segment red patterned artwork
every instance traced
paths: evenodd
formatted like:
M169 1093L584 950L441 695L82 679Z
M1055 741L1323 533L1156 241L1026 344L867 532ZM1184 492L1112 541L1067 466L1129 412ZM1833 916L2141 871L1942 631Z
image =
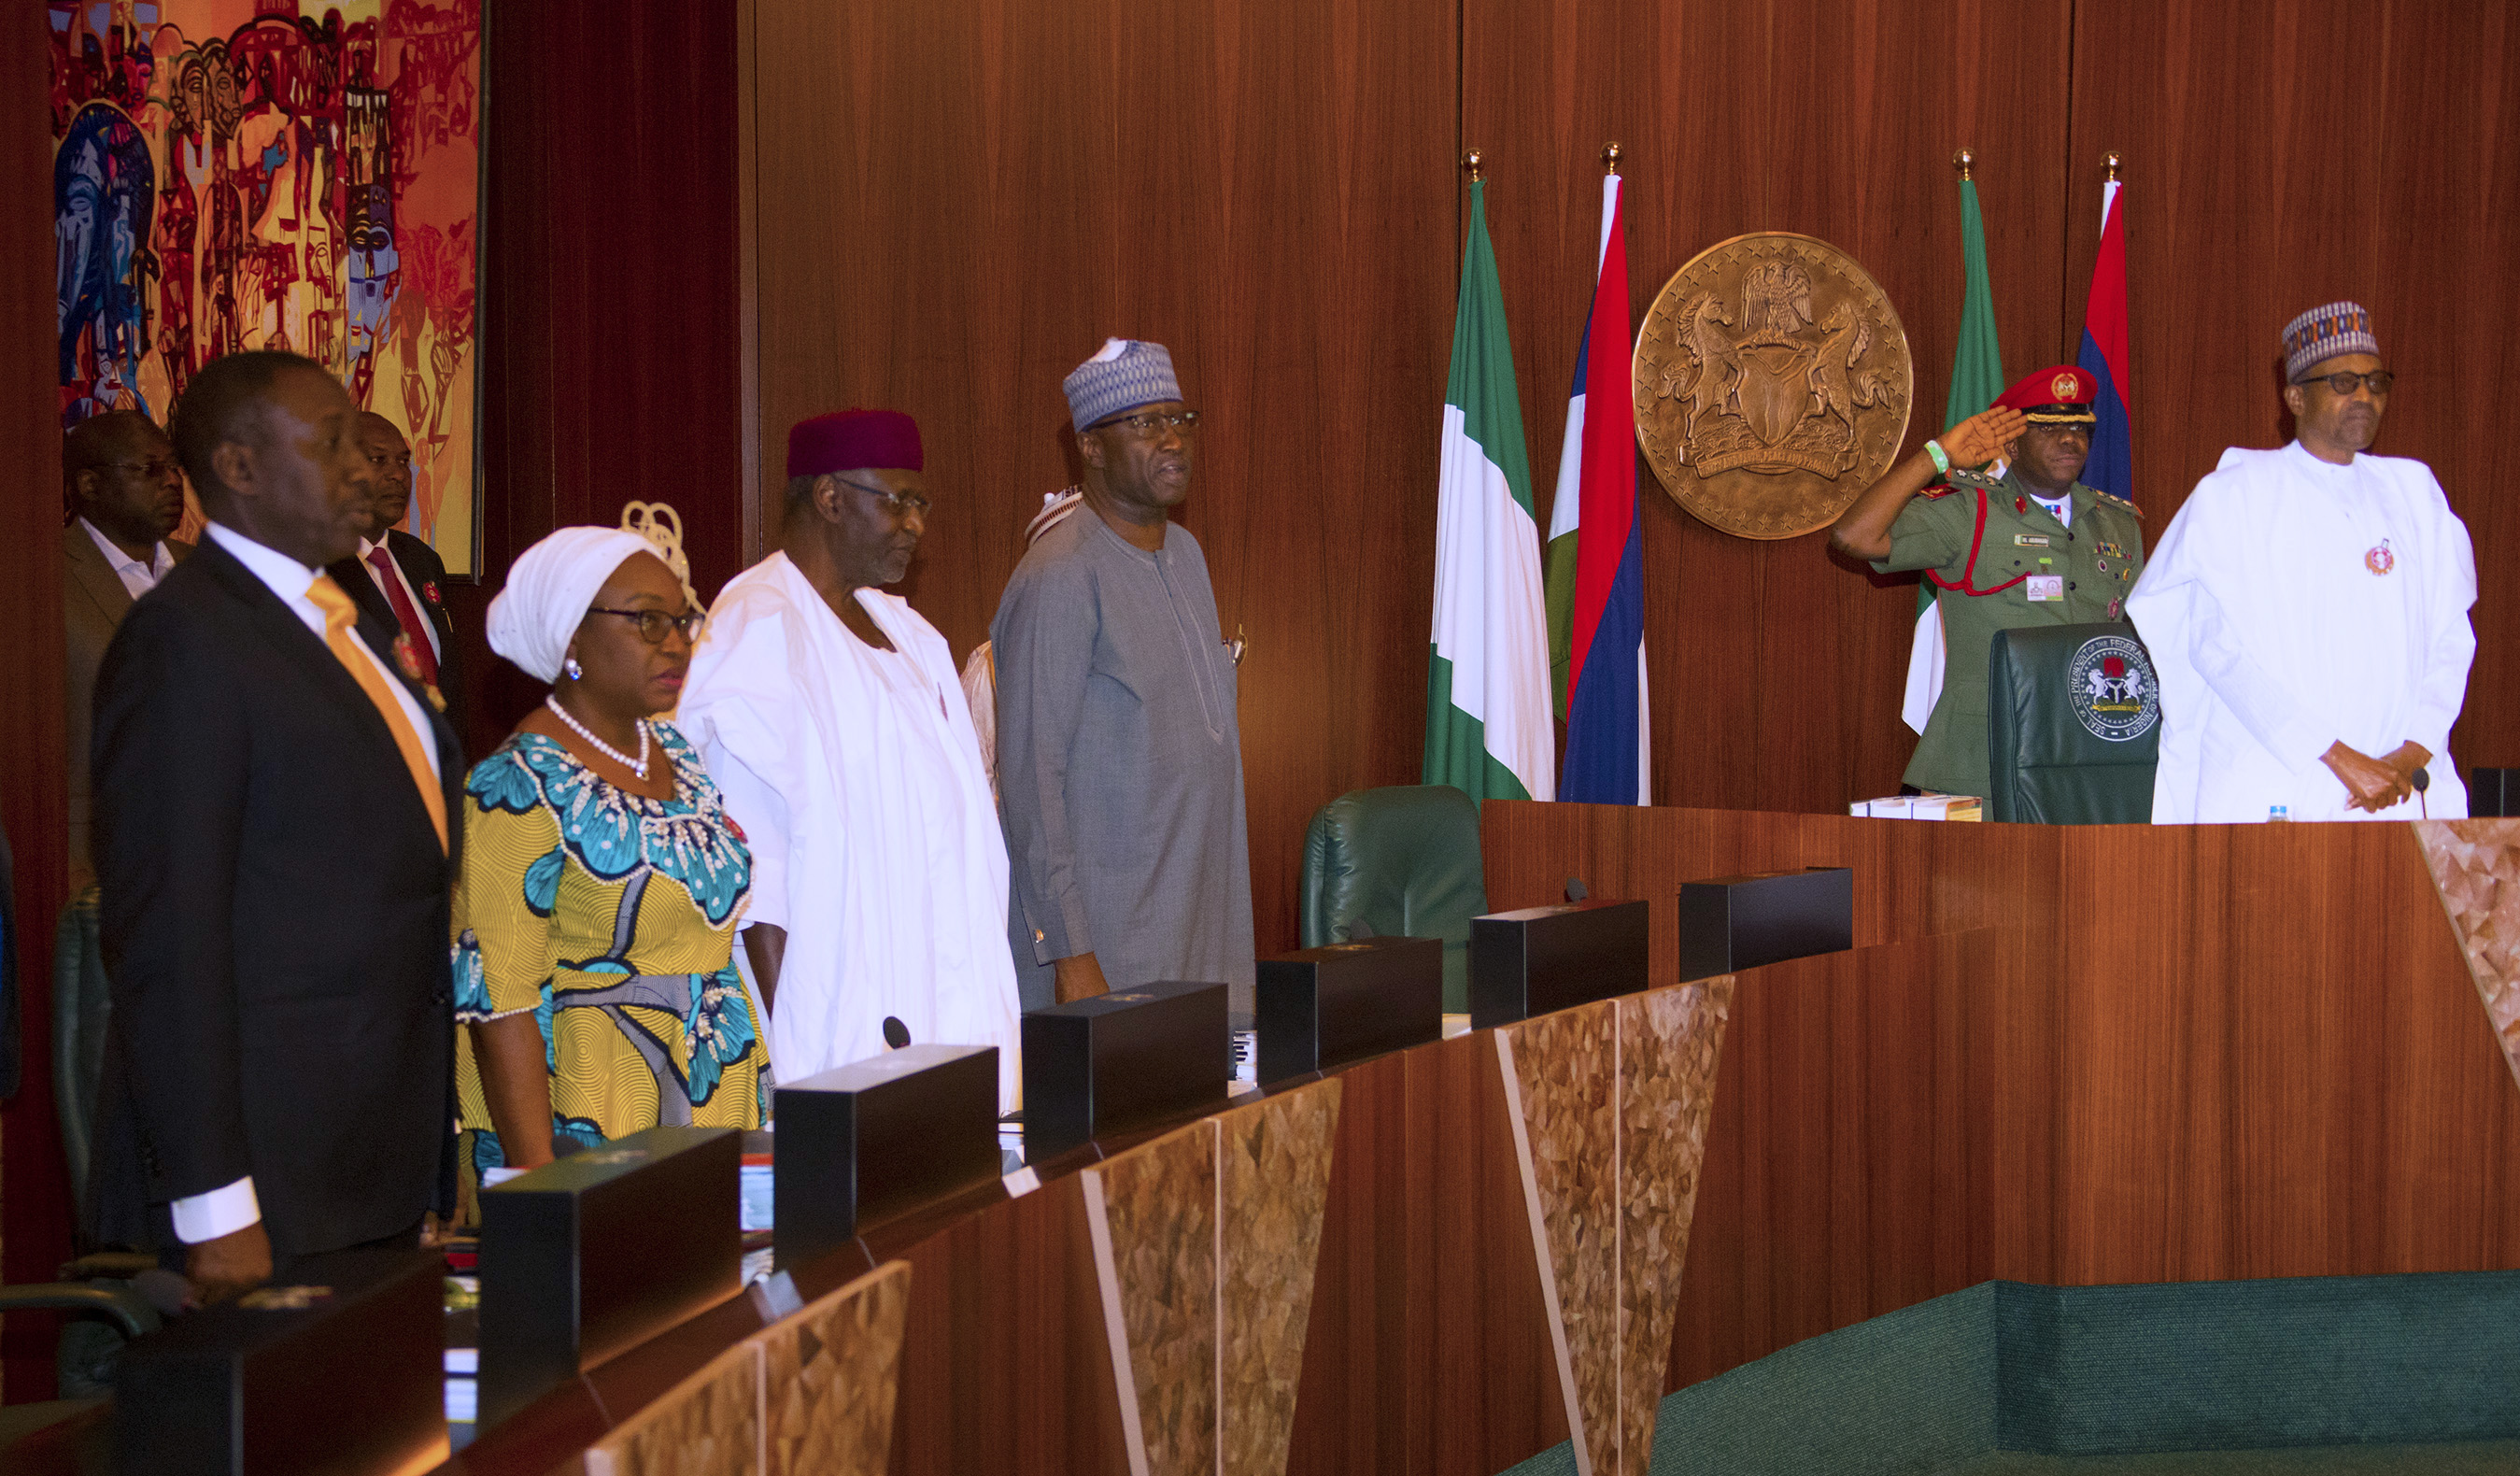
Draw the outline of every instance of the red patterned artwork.
M65 427L106 409L138 408L161 422L192 372L219 354L246 348L290 348L335 369L359 403L400 425L413 448L416 485L408 524L441 553L451 572L472 572L475 505L475 296L481 0L49 0L62 411Z

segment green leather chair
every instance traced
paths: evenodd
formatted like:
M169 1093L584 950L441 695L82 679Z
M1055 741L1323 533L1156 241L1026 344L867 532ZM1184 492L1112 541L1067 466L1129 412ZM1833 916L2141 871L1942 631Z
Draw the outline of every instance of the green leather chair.
M1350 941L1360 920L1376 936L1440 937L1444 943L1444 1010L1455 1014L1468 1011L1466 970L1470 918L1487 912L1479 839L1479 805L1464 792L1448 784L1374 788L1346 793L1315 813L1305 839L1299 902L1302 946L1310 948Z
M1985 818L1990 821L2055 825L2146 823L2150 820L2160 723L2159 684L2134 627L2121 621L1999 631L1992 644L1989 660L1989 743L1991 779Z

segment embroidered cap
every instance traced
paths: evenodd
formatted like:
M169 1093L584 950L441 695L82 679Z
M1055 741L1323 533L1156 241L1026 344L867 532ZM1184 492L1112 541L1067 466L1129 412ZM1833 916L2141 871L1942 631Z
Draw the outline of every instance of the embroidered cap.
M1171 355L1162 344L1114 337L1107 339L1101 350L1066 376L1061 387L1070 405L1073 425L1079 432L1110 418L1147 405L1182 399Z
M2282 339L2288 380L2298 382L2308 370L2320 361L2339 356L2359 353L2378 356L2380 352L2367 310L2353 301L2339 301L2312 309L2297 317L2283 329Z

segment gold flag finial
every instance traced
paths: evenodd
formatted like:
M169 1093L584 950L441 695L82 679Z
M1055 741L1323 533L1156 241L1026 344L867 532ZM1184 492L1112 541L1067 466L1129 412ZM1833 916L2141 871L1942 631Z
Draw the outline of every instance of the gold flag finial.
M1956 153L1953 158L1953 164L1963 182L1971 180L1974 161L1974 155L1970 149L1963 147Z
M1620 163L1623 153L1622 147L1616 140L1605 144L1599 157L1605 175L1615 175L1619 173Z
M1483 169L1483 154L1479 149L1473 148L1466 151L1462 157L1461 166L1471 182L1476 183L1482 179Z
M2117 183L2122 162L2122 156L2117 151L2110 151L2103 157L2107 183Z

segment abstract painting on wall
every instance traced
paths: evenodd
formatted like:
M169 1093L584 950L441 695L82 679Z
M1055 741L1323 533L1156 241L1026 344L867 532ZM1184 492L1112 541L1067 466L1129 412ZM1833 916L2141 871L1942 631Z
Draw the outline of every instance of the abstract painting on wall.
M479 184L481 0L49 0L63 425L110 409L140 409L161 424L193 372L227 351L285 347L332 368L359 404L396 423L412 446L416 486L407 524L441 553L450 573L473 573L477 514L475 284Z

